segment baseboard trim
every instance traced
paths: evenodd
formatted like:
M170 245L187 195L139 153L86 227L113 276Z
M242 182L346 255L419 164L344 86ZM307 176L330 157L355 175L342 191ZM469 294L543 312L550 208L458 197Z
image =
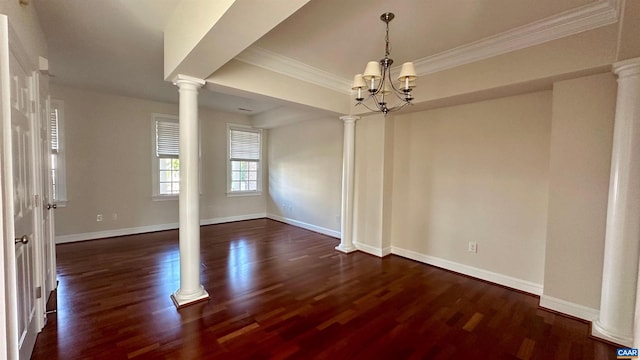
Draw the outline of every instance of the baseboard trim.
M611 332L600 326L599 322L597 320L592 322L591 327L591 337L611 344L617 347L633 347L633 338L632 333L628 336L617 334Z
M55 244L59 244L98 239L105 238L131 235L161 231L179 229L179 223L169 223L167 224L162 224L130 228L126 228L74 234L56 236ZM238 221L250 220L264 218L266 217L266 213L258 213L252 214L206 219L200 220L200 225L203 226Z
M255 213L253 214L242 215L234 216L224 217L208 219L203 219L199 222L201 226L207 225L211 225L239 221L252 220L259 219L268 217L266 213Z
M459 273L501 285L535 295L541 295L543 289L542 285L524 280L482 269L466 265L440 258L419 253L414 251L392 246L391 253L417 261Z
M299 221L294 219L283 217L279 215L273 214L267 214L266 217L270 219L285 223L291 225L306 229L312 231L339 239L341 236L341 232L337 231L314 225Z
M599 315L599 310L557 298L542 294L540 297L540 301L539 305L540 307L564 314L587 321L594 321L598 319Z
M354 242L354 246L355 246L357 250L379 257L383 257L391 254L391 247L383 248L383 249L373 246L359 242Z

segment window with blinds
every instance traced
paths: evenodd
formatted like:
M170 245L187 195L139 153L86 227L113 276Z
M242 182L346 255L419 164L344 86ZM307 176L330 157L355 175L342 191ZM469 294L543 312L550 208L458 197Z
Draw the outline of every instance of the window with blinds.
M167 196L179 194L180 188L179 143L179 126L178 119L172 116L157 114L153 114L152 120L154 133L154 153L155 157L154 176L157 180L154 180L154 195Z
M59 148L59 115L60 115L58 107L52 107L50 115L50 143L52 152L58 152Z
M51 152L51 157L50 161L51 165L52 191L52 200L63 207L67 197L66 192L65 160L64 145L63 119L64 109L64 103L59 100L51 100L49 119L49 140Z
M244 192L251 193L256 193L261 190L260 177L261 144L262 136L262 130L236 125L228 125L228 150L229 158L228 191L231 193L240 193Z
M156 153L157 157L179 158L179 123L175 120L163 118L156 118Z

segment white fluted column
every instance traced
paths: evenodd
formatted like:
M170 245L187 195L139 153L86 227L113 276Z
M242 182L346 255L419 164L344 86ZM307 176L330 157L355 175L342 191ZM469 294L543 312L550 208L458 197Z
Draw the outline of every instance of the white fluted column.
M593 335L627 346L632 344L634 324L636 294L640 248L640 58L615 63L612 70L618 77L618 87L614 131L606 229L601 300L599 319L593 323L592 330Z
M171 295L176 307L180 308L209 298L209 294L204 289L201 284L200 275L201 268L200 249L199 184L199 164L198 105L198 89L205 84L204 80L182 75L178 75L173 83L179 87L179 95L180 167L179 221L180 275L180 288Z
M335 249L345 253L349 253L356 250L353 244L354 189L355 157L355 124L359 117L355 116L343 116L339 118L344 122L343 170L342 173L342 199L341 222L341 243Z

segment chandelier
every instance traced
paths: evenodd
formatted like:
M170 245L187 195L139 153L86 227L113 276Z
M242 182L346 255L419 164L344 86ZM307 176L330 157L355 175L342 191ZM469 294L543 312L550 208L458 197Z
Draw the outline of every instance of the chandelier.
M371 61L367 64L363 74L355 74L352 90L357 90L356 105L362 105L371 111L381 112L386 116L387 113L399 110L410 104L413 99L411 92L415 86L415 81L417 77L413 62L407 62L402 65L397 85L391 79L391 67L393 60L389 58L390 53L389 48L389 23L396 16L392 13L388 12L381 15L380 18L386 25L385 48L385 57L379 61ZM364 102L371 99L376 108L369 106ZM368 90L369 94L366 100L363 96L363 89ZM393 100L395 104L389 108L388 101Z

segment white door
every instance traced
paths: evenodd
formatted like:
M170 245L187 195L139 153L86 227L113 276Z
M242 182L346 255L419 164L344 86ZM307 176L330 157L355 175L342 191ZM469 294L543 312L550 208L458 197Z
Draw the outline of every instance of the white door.
M40 171L42 195L41 209L42 215L41 219L43 232L42 238L43 242L44 285L44 301L46 306L47 297L56 287L56 262L54 220L54 210L58 206L54 203L52 185L51 158L51 146L49 136L49 124L51 113L50 100L48 88L48 79L43 75L36 73L35 78L37 80L36 87L38 93L39 111L39 137L38 142L40 149L40 158L41 160Z
M7 341L0 341L0 358L5 359L14 358L17 354L17 333L13 330L15 321L14 317L16 312L15 297L15 259L13 255L14 249L13 239L14 235L13 226L13 208L12 197L13 189L12 185L10 160L11 146L7 142L10 137L10 86L8 32L8 21L6 15L0 15L0 119L1 123L0 132L0 147L2 151L1 157L0 180L1 187L0 192L0 241L0 305L5 311L0 313L0 337Z
M31 166L33 170L32 182L34 187L33 196L35 233L34 238L34 263L36 294L36 327L38 332L46 325L46 302L49 293L51 272L49 255L52 247L48 224L50 211L47 207L49 196L46 186L49 180L50 174L46 165L49 156L48 145L48 116L46 116L46 101L48 90L48 80L37 71L31 71L31 86L30 101L33 105L30 108L31 128L33 129Z
M9 61L11 84L11 134L14 224L15 240L15 262L17 310L18 345L20 359L29 359L33 349L38 331L37 316L38 302L36 296L39 275L36 270L38 238L36 239L34 207L36 203L34 195L34 159L33 148L34 134L32 122L34 104L31 98L31 92L32 81L30 76L31 70L24 65L27 63L16 49L20 44L13 44L11 38L9 46L10 50Z

